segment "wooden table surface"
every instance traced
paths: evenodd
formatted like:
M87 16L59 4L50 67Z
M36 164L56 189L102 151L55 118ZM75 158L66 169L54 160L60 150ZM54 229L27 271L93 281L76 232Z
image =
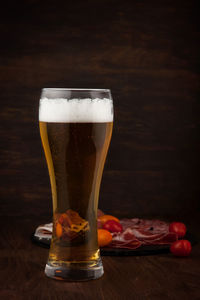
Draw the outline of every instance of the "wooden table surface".
M113 135L104 171L100 195L100 207L106 212L122 217L128 214L133 217L159 217L164 220L179 220L186 223L190 232L199 240L200 217L199 200L200 191L199 178L200 161L199 156L200 143L199 60L199 24L198 1L194 0L79 0L75 1L61 0L23 0L19 1L2 1L1 6L0 31L1 40L0 51L0 239L0 300L27 299L35 300L86 299L159 299L200 299L200 244L194 245L191 257L181 259L175 258L168 254L141 257L103 257L105 275L99 280L81 283L64 283L45 278L44 271L48 250L31 243L30 235L38 225L50 221L52 212L49 178L39 135L38 120L38 105L41 87L111 88L114 101L115 115Z
M105 273L103 277L97 280L84 282L67 282L59 281L47 278L44 272L45 263L48 255L48 250L32 243L30 237L30 235L38 224L40 224L40 218L28 219L15 218L8 223L8 218L2 218L0 223L2 230L0 249L0 262L1 266L0 275L0 299L36 299L40 300L83 299L100 299L98 300L127 299L199 299L200 273L199 265L200 249L200 244L194 246L191 256L187 258L176 258L169 254L164 254L149 256L116 257L104 256L103 262Z

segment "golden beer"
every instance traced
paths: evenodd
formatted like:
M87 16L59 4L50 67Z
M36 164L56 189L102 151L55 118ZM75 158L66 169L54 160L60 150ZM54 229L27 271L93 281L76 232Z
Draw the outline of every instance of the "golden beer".
M45 271L46 275L55 278L71 280L84 280L97 278L103 275L103 271L97 239L97 211L100 185L105 161L111 138L113 124L112 120L113 116L112 100L107 98L83 99L57 99L42 98L40 102L40 110L39 119L40 133L50 176L53 204L53 232L49 256Z

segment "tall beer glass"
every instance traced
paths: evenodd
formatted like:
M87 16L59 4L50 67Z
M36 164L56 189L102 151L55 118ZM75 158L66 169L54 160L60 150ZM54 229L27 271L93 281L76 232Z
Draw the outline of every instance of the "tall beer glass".
M113 123L113 104L110 90L105 89L58 89L46 88L42 90L39 109L39 119L40 133L48 167L51 185L53 205L53 229L51 245L48 259L45 270L47 276L58 279L75 280L85 280L98 278L103 275L103 268L97 238L97 211L100 185L105 161L111 138Z

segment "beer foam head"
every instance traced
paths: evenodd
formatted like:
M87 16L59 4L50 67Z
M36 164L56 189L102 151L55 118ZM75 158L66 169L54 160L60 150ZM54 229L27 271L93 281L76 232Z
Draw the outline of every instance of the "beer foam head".
M98 123L113 122L113 105L112 100L107 98L99 99L100 98L92 99L87 98L83 99L71 99L57 98L59 99L42 98L40 99L39 116L39 121L47 122L70 123Z

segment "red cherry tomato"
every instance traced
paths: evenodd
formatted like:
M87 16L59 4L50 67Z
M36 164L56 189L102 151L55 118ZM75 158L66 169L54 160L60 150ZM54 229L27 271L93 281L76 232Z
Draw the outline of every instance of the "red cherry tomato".
M109 220L113 220L117 222L119 222L119 219L111 215L102 215L98 217L98 220L102 222L102 226L104 224Z
M113 233L114 232L122 232L123 230L123 229L122 225L118 222L117 222L114 220L109 220L105 222L103 226L103 229L105 229Z
M191 248L191 243L187 240L178 240L171 244L170 249L171 253L172 253L176 256L182 256L180 257L188 256L191 252L192 246Z
M185 224L184 224L180 222L172 222L169 226L169 232L172 232L177 234L179 238L180 238L184 237L186 232L186 228Z

